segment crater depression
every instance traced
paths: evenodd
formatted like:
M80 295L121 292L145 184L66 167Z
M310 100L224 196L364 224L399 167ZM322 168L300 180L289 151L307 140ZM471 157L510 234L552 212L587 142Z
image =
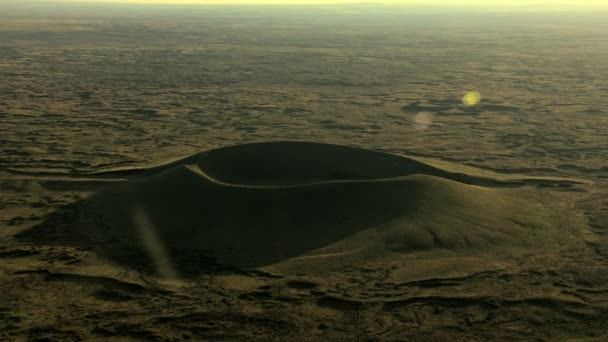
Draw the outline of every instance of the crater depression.
M272 142L232 146L203 152L169 164L145 169L114 171L89 175L93 177L125 177L126 181L110 185L91 196L54 213L47 220L18 236L19 241L46 244L72 245L90 249L115 263L167 275L166 268L175 269L180 276L192 276L217 269L218 265L245 268L264 268L277 272L294 273L312 270L339 269L366 260L439 252L466 255L484 253L505 254L534 250L557 248L576 239L577 233L563 233L568 221L548 196L540 196L540 188L552 187L565 188L576 186L573 180L493 175L468 168L449 167L399 155L336 145L300 142Z

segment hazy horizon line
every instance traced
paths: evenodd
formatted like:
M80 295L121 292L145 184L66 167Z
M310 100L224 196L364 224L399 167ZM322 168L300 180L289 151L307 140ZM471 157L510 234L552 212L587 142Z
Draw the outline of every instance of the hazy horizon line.
M491 1L469 0L452 1L440 0L367 0L361 1L351 0L252 0L128 0L26 0L25 2L80 4L105 4L128 5L154 5L177 6L333 6L337 5L354 6L380 6L401 7L434 8L455 9L459 8L478 9L542 9L550 11L556 10L579 9L595 10L600 9L608 9L608 2L601 0L592 0L582 1L564 0L552 1L548 0L542 1L510 0Z

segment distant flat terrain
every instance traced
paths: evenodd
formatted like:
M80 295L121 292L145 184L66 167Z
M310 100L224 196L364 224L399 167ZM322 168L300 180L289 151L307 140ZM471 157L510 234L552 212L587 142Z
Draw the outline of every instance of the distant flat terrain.
M539 15L388 13L362 7L310 9L159 9L114 11L75 7L64 13L49 9L36 15L19 10L2 11L0 7L0 340L270 340L427 341L548 340L603 341L608 337L608 84L608 26L593 15L586 20L566 15ZM462 96L473 89L483 96L478 106L464 106Z

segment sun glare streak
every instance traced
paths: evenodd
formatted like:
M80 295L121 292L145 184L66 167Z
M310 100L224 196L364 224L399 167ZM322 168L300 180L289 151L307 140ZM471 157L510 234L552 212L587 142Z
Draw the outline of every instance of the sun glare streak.
M136 207L134 210L133 219L135 227L141 239L142 244L149 256L155 264L158 274L163 278L169 280L177 280L178 276L171 264L170 260L164 246L159 237L154 226L146 212L141 207Z

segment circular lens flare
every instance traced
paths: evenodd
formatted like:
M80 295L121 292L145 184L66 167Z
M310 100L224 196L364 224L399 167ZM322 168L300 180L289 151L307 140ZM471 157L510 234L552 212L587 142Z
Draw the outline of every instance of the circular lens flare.
M469 106L474 106L479 104L481 99L481 95L479 92L475 91L469 91L463 96L462 101L464 105Z
M417 131L429 129L428 128L432 125L433 119L433 113L427 112L419 112L419 113L415 115L413 119L414 127Z

